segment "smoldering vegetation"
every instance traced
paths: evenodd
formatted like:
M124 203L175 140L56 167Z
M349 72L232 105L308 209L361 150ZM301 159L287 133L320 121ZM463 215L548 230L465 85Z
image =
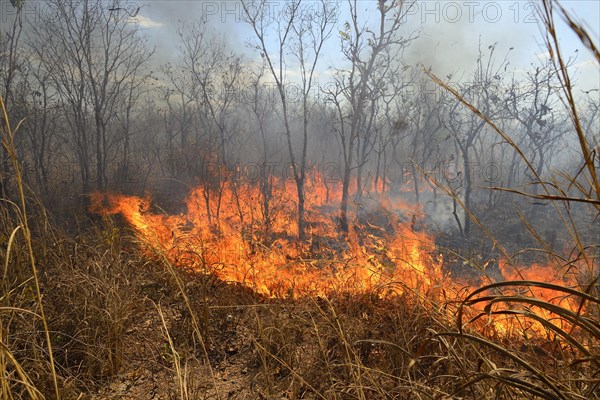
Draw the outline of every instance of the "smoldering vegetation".
M177 37L168 52L153 47L151 21L137 3L93 1L50 2L1 1L0 65L2 149L0 153L0 230L3 276L0 291L0 389L2 398L363 399L411 398L561 399L598 398L600 206L600 98L597 86L581 90L573 77L578 60L562 52L557 23L576 37L597 70L600 59L596 37L556 1L542 0L535 9L548 55L525 69L514 67L512 43L487 43L482 39L453 69L417 39L424 33L413 27L408 1L284 2L241 1L236 7L236 35L248 35L238 44L210 16L178 22L169 35Z

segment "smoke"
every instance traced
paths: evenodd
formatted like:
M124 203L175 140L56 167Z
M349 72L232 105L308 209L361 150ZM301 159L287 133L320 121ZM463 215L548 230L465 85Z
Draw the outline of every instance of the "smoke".
M497 57L502 57L511 49L511 61L516 64L529 64L537 48L534 38L539 32L537 22L532 17L528 4L486 1L487 2L458 2L416 1L409 6L406 19L408 27L419 31L419 36L406 51L406 63L414 65L422 65L441 76L451 75L457 79L473 70L481 47L484 51L491 45L497 44Z
M156 47L155 63L162 64L173 61L177 56L177 49L180 40L177 34L177 30L180 25L205 20L209 28L216 34L224 37L233 50L242 54L247 53L247 40L252 33L242 19L243 10L239 1L226 2L208 1L160 1L146 0L141 3L140 15L162 25L159 29L148 29L146 33Z

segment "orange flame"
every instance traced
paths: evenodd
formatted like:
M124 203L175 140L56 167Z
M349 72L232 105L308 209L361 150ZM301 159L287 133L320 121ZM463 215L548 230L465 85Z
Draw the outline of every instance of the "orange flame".
M230 180L214 185L200 185L191 190L186 200L186 213L167 215L150 211L150 199L116 194L93 193L91 211L103 214L121 214L134 229L140 239L175 265L214 275L223 281L239 283L269 297L325 296L336 291L355 293L369 292L381 297L391 297L408 291L431 295L443 291L446 297L457 299L466 285L450 278L442 272L443 259L436 249L434 239L426 233L415 229L415 220L423 217L420 209L399 199L367 192L353 215L352 228L346 237L339 233L337 217L341 198L341 185L327 182L317 178L306 182L306 216L309 238L304 244L297 241L297 205L295 182L273 178L264 186ZM505 279L522 278L564 283L561 277L549 276L550 266L533 265L521 271L521 277L510 269L507 263L500 262L500 269ZM510 334L533 330L541 333L545 330L539 325L520 328L509 321L495 318L496 333ZM577 306L546 289L535 289L533 295L573 308Z
M366 292L398 292L400 282L407 288L424 291L442 283L441 263L434 255L434 241L425 233L415 231L382 205L393 205L390 201L379 203L375 214L386 221L386 229L368 220L369 212L365 212L364 224L351 231L345 239L337 233L336 211L341 198L339 189L326 188L323 182L310 182L307 186L307 219L309 223L309 240L305 243L297 243L296 208L294 182L273 179L271 194L271 226L265 226L265 210L260 208L262 193L258 187L227 182L219 193L201 185L192 190L186 199L187 213L169 216L150 212L150 198L96 193L92 195L92 211L105 214L122 214L135 229L138 237L166 255L170 261L180 266L214 274L224 281L241 283L264 295L278 297L284 296L325 295L333 291ZM408 205L402 203L403 210L411 210ZM394 206L402 204L397 200Z

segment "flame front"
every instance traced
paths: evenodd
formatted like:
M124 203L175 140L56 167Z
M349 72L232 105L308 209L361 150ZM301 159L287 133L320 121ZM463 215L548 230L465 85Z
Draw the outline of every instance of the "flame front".
M306 182L306 215L308 239L304 242L297 241L297 202L295 182L288 180L270 179L268 187L227 179L216 186L200 185L191 190L186 200L186 212L176 215L151 212L149 198L111 194L96 193L92 195L92 211L105 214L121 214L134 229L138 237L177 266L216 276L223 281L239 283L269 297L296 298L306 296L325 296L333 292L368 293L387 298L396 296L409 291L427 296L443 293L446 300L458 300L459 294L473 288L443 273L443 260L431 236L415 228L415 222L422 213L418 208L397 199L375 193L365 194L354 215L348 235L341 235L337 218L341 196L341 184L328 183L318 177ZM521 269L519 275L506 263L499 262L504 279L522 278L574 285L574 279L568 282L554 274L552 267L536 265ZM541 334L545 331L541 325L534 323L524 327L507 319L494 318L495 333L508 334L534 332ZM552 291L537 289L533 295L575 310L577 305ZM542 317L552 318L540 310Z
M294 182L273 180L270 189L270 220L265 222L264 196L260 188L249 184L241 185L228 181L217 191L202 185L193 189L186 199L186 214L170 216L149 212L150 199L133 196L96 193L92 195L92 211L108 214L122 214L135 229L138 237L166 256L176 265L215 275L224 281L241 283L262 294L273 297L297 297L307 295L325 295L333 291L362 292L375 292L381 296L390 296L411 288L425 292L442 281L441 263L435 255L434 241L425 233L416 231L384 205L384 201L373 202L374 210L364 212L364 219L344 237L338 232L337 212L341 198L340 191L326 186L323 180L307 182L306 217L308 224L308 240L303 243L297 241L295 186ZM411 213L418 211L404 204L402 212ZM375 222L369 220L371 215L383 220Z

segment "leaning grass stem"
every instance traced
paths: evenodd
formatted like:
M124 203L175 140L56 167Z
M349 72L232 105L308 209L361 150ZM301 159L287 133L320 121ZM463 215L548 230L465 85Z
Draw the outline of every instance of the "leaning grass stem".
M592 182L592 190L595 192L596 198L600 203L600 182L597 175L592 152L589 148L585 134L582 127L577 105L572 90L573 87L565 60L561 53L561 49L557 32L555 26L555 20L553 12L553 7L555 3L560 11L564 20L568 23L572 31L578 35L584 45L590 49L600 64L600 53L598 49L582 27L575 23L566 10L555 0L546 0L542 2L543 8L542 18L544 27L546 32L546 44L552 60L557 71L566 101L577 136L582 154L584 159L584 163L590 175Z
M541 370L533 366L528 362L500 345L493 342L485 338L480 337L463 333L446 332L438 334L439 337L453 337L461 339L467 339L468 340L490 348L512 360L530 373L552 390L556 396L555 398L565 400L568 398L562 390Z
M207 348L204 336L207 332L202 332L196 313L192 307L191 303L179 276L175 268L167 258L165 254L161 252L161 256L171 276L175 280L192 320L192 326L194 331L201 346L209 372L214 383L216 394L218 399L222 399L219 389L214 371L211 365ZM207 322L204 326L208 326Z
M175 367L175 371L177 376L181 400L188 400L189 397L185 383L185 379L182 372L181 367L181 358L175 347L164 317L164 314L160 305L161 304L154 304L160 317L162 326L164 330L173 358L173 363Z

